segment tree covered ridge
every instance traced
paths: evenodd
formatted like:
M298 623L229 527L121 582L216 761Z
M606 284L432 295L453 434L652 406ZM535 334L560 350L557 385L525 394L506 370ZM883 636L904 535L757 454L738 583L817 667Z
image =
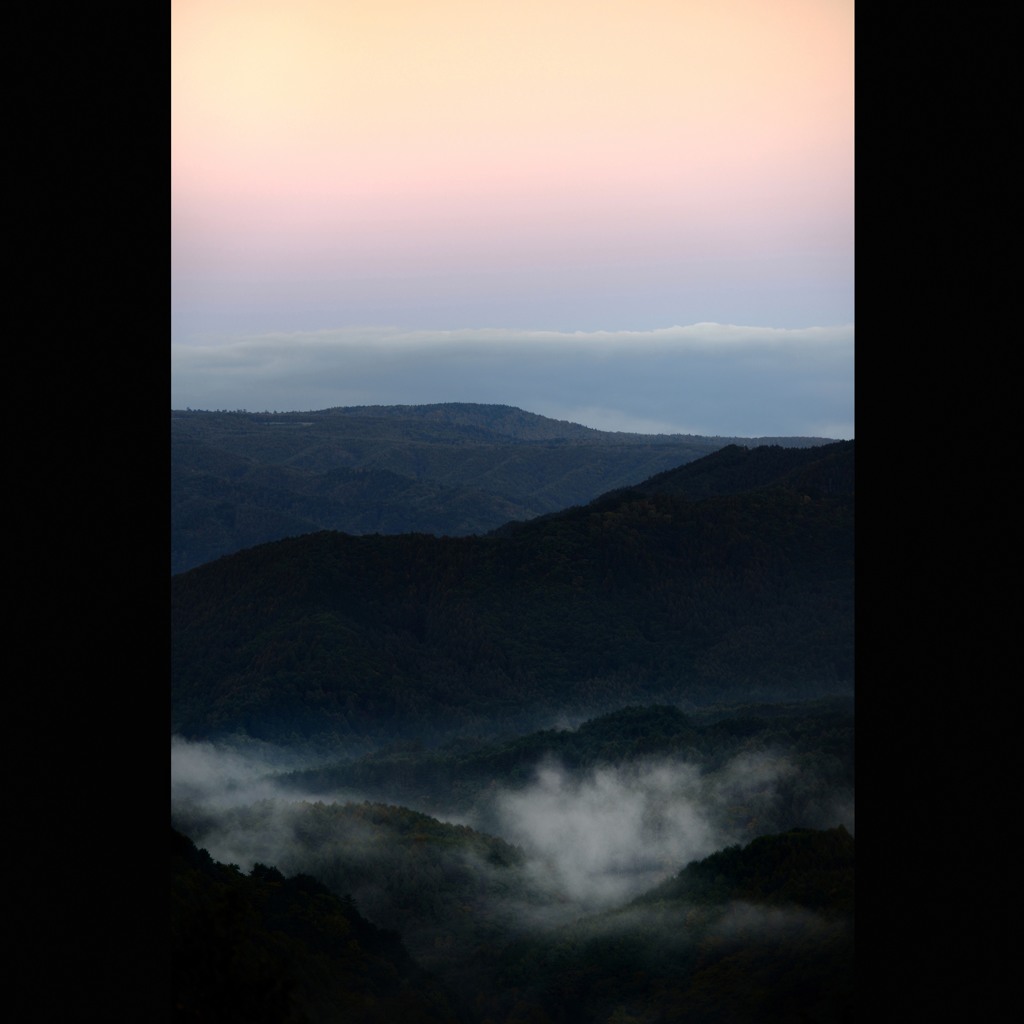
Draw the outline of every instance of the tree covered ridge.
M503 406L450 403L441 405L339 408L303 413L171 411L172 573L184 571L229 553L277 539L329 529L355 534L420 532L451 536L480 534L513 520L524 520L589 500L612 488L638 482L656 472L701 457L739 439L676 435L640 435L600 431ZM745 445L773 443L800 447L823 440L806 438L743 439Z
M793 904L836 915L853 917L854 909L854 838L841 823L830 831L796 827L781 834L759 836L745 846L736 844L686 866L677 876L639 898L637 903L677 900L705 903L723 903L729 900L740 900L773 905Z
M316 728L355 738L374 728L401 734L414 724L430 730L490 721L518 722L531 708L589 711L636 700L803 698L853 686L853 441L821 448L724 450L646 488L633 488L485 537L442 538L421 534L355 537L331 531L265 544L172 578L172 712L174 729L193 735L243 728L258 734L303 735ZM715 492L694 500L686 495L695 478ZM747 490L736 489L736 463L753 483Z
M306 873L287 878L275 867L256 864L247 876L235 866L220 864L172 826L171 833L171 984L172 1018L176 1021L216 1021L222 1024L327 1024L340 1018L370 1024L388 1024L397 1019L433 1024L460 1020L443 989L415 965L396 933L377 928L362 916L350 897L337 895Z
M602 1024L609 1020L779 1022L802 1020L825 1024L853 1021L853 838L842 826L826 830L795 829L724 850L686 866L675 878L624 907L541 932L499 928L469 956L462 945L439 944L439 971L448 979L449 991L415 965L398 934L370 924L347 896L303 873L287 878L276 867L258 864L245 876L235 866L219 864L172 827L172 991L178 1020L269 1021L385 1020ZM456 889L441 885L440 915L457 913L461 899ZM385 861L380 873L399 870ZM431 888L427 873L417 884Z
M361 793L372 799L391 799L435 813L465 813L479 807L496 784L510 790L523 789L535 781L538 765L551 764L576 775L619 766L673 763L700 764L705 772L717 770L738 756L785 757L795 771L777 784L772 808L755 808L739 800L721 813L729 829L747 833L752 825L763 831L780 831L817 813L820 808L836 802L852 805L854 789L854 714L850 700L829 701L732 708L727 712L685 713L672 705L629 706L581 723L577 728L553 728L501 739L461 738L431 749L419 743L396 743L366 754L327 761L317 767L287 772L278 778L286 789L307 794Z
M852 1024L854 1007L853 837L841 827L827 830L793 829L783 834L762 836L744 847L733 847L687 865L678 876L619 909L578 921L541 938L516 940L502 950L491 1019L513 1021L529 1006L541 1024L604 1024L608 1021L755 1024Z

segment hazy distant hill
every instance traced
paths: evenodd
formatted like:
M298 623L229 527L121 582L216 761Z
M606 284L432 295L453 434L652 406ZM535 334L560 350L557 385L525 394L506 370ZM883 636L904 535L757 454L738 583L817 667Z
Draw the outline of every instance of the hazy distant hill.
M698 701L796 698L853 691L853 479L854 441L800 449L731 447L584 505L504 528L486 537L362 536L323 532L259 546L172 577L172 727L190 736L244 729L270 739L329 732L342 737L434 735L454 729L522 725L541 713L563 710L592 712L641 700Z
M172 572L183 571L224 555L269 541L329 529L355 534L428 533L453 537L487 532L510 520L523 520L585 502L612 489L636 483L660 472L687 463L733 443L800 448L829 442L822 438L737 438L605 432L503 406L461 403L439 405L358 407L283 413L171 411Z

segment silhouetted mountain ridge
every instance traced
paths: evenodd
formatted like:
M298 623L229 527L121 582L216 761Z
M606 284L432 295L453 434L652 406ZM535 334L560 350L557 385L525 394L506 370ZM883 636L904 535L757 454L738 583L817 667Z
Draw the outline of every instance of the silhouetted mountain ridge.
M710 468L695 463L647 484L483 537L361 536L324 532L263 545L172 577L172 726L191 736L241 729L270 738L324 732L357 739L370 733L427 735L480 726L518 728L542 713L599 711L639 700L668 702L803 698L850 691L853 677L853 441L791 451L771 446L712 454ZM696 479L709 495L695 500L686 495Z
M283 413L172 411L172 573L260 543L330 528L354 534L422 532L450 536L482 534L510 520L524 520L590 500L615 487L634 484L662 470L696 459L737 440L746 445L775 444L803 447L826 440L810 438L711 438L694 435L645 435L602 431L504 406L446 402L438 405L357 407Z

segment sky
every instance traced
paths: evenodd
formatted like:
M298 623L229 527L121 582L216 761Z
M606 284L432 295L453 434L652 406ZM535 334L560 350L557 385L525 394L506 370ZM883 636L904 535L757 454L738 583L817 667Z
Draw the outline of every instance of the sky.
M497 402L606 429L745 435L853 436L853 198L854 34L851 0L172 0L172 407L298 410L350 405L470 401Z

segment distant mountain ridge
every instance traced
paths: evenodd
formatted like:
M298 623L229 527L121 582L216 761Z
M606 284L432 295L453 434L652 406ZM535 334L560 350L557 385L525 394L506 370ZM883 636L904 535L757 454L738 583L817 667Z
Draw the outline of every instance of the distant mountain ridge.
M443 536L483 534L511 520L522 521L587 501L617 487L628 486L732 444L801 448L829 442L822 438L735 438L607 432L501 405L448 403L431 405L342 407L311 412L263 413L178 410L171 413L172 525L171 572L181 572L227 554L273 540L330 529L356 534L428 533Z
M726 447L692 463L581 505L476 537L362 536L323 532L262 545L172 577L172 728L195 737L240 729L269 739L329 732L341 737L428 735L460 728L519 726L540 712L598 710L641 700L688 701L794 699L853 691L853 440L802 449Z

